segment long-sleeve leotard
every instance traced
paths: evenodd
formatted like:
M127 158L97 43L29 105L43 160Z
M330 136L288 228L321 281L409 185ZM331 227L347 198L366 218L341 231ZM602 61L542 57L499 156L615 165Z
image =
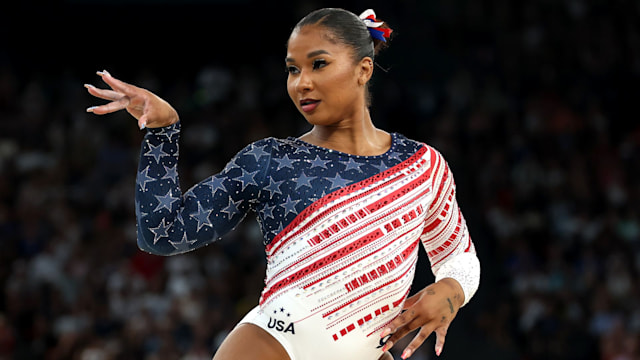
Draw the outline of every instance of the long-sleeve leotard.
M162 255L178 254L210 244L230 231L250 212L254 212L261 226L267 259L265 286L256 309L265 321L259 325L270 331L282 342L304 342L303 349L288 349L292 357L305 358L318 351L323 355L352 353L374 358L380 353L378 332L398 314L411 286L420 242L426 251L436 280L449 277L458 281L463 288L466 305L478 287L480 269L474 246L456 199L454 178L443 156L432 147L393 132L391 149L380 156L356 156L312 145L292 137L284 139L268 138L251 143L236 154L221 172L199 182L183 194L179 185L177 170L180 127L179 123L168 127L148 130L143 142L137 178L136 205L139 247L145 251Z

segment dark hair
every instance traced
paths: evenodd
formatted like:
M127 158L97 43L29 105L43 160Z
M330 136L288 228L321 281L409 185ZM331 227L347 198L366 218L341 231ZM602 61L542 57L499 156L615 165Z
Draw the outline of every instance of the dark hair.
M311 12L299 21L295 26L294 31L308 25L320 25L327 28L335 37L335 40L351 47L354 51L355 60L358 61L367 56L373 58L384 48L388 46L388 38L386 43L378 39L373 38L363 20L353 13L349 11L339 8L323 8ZM389 28L389 26L384 22L381 28Z

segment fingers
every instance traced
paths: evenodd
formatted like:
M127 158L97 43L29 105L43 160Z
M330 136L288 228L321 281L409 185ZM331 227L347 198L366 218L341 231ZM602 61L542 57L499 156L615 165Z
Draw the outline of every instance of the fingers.
M145 128L148 122L148 116L147 114L143 114L138 120L138 125L141 130Z
M125 109L131 104L130 98L139 94L141 89L114 78L105 70L99 71L96 73L114 90L104 89L100 89L90 84L85 84L85 87L91 95L106 100L110 100L111 102L104 105L88 107L85 111L100 115L111 113Z
M103 89L96 88L96 87L90 84L86 84L83 86L85 86L90 94L96 97L106 100L114 101L119 99L125 96L124 94L111 90Z
M87 112L91 112L95 114L101 115L110 113L124 109L128 106L129 102L128 97L123 97L118 100L114 101L107 104L99 106L94 106L87 109Z
M402 359L406 359L410 357L414 353L416 349L422 345L427 338L428 338L432 331L432 329L422 328L416 335L406 348L404 350L401 356Z
M96 73L101 76L102 80L110 86L114 90L123 94L131 97L135 96L140 95L142 89L117 79L113 77L110 73L105 70L99 71Z
M383 338L391 334L382 350L384 351L388 350L400 339L413 330L417 329L422 325L417 320L417 314L415 309L408 309L402 313L392 321L380 335Z
M91 95L106 100L112 101L108 104L97 106L88 107L87 112L91 112L100 115L110 113L124 109L128 106L130 102L128 97L124 90L131 92L131 86L120 81L114 78L106 71L97 72L113 90L104 89L100 89L90 84L85 84L85 87Z
M417 348L421 346L424 342L430 335L433 330L425 327L423 327L416 335L406 348L404 350L401 356L402 359L407 359L414 353ZM434 330L436 334L436 338L435 353L439 357L443 349L443 348L448 327L446 326L442 326Z
M389 336L389 337L382 350L384 351L388 350L398 341L415 329L420 329L416 335L402 353L402 359L407 359L413 354L418 347L422 345L432 332L436 331L438 339L436 346L436 353L439 355L444 344L444 340L448 323L443 323L444 319L438 322L433 319L429 320L420 314L415 305L421 298L420 294L408 298L403 306L406 310L392 321L381 334L382 338Z
M435 329L435 325L433 323L429 323L422 326L418 332L404 350L401 356L402 359L407 359L413 354L418 347L420 347ZM410 332L418 328L410 326L415 323L412 323L407 326L400 327L387 341L382 350L386 351L393 347L394 343L405 336ZM437 342L436 349L440 348L440 352L444 343L444 336L440 336L441 342ZM435 353L439 355L439 351Z
M436 331L436 343L435 350L438 357L442 351L448 327L456 315L457 311L451 300L453 297L448 287L439 283L435 283L423 289L411 297L407 298L403 306L403 312L387 325L380 335L383 340L387 340L382 350L385 351L389 349L398 341L412 331L419 329L416 335L405 349L402 355L402 360L410 357L421 344L429 337L432 332Z
M179 121L178 115L171 105L148 90L131 85L115 78L106 71L100 71L96 73L110 86L112 90L104 89L99 89L92 85L85 85L90 94L99 98L112 101L103 105L90 107L86 111L98 114L106 114L125 109L138 121L138 126L142 129L146 127L159 127L171 125Z
M395 340L399 339L407 333L414 329L415 329L421 326L419 325L405 331L401 335L396 331L400 328L406 328L406 325L415 320L418 314L414 306L421 298L421 294L418 293L406 299L403 305L403 312L387 325L386 329L382 331L381 337L385 337L390 334L395 334L389 339Z
M448 330L448 326L445 326L438 328L435 330L436 334L436 339L435 352L437 356L440 356L444 346L445 340L446 335Z
M430 336L432 332L436 332L436 337L435 352L438 357L441 354L444 346L448 326L441 326L437 328L431 323L420 328L420 329L409 344L404 349L401 356L402 359L408 359L426 340ZM397 333L391 338L386 343L382 350L383 351L387 351L394 345L395 337L398 334L403 333L397 339L404 337L409 331L405 326L403 329L399 329Z

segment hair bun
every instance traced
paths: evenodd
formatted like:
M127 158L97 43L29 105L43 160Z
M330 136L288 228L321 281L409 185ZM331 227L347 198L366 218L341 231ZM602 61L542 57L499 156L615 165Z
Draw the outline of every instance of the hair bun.
M363 12L359 16L361 20L365 23L373 40L374 44L374 53L377 54L380 50L388 45L388 39L390 39L393 30L389 27L387 23L381 20L376 18L376 15L373 9L368 9Z

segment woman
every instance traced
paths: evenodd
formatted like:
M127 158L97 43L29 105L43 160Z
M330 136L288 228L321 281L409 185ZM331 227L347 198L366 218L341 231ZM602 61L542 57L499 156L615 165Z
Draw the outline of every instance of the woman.
M348 358L365 359L392 358L388 351L399 339L415 329L420 329L401 355L408 359L432 332L436 332L436 354L441 353L448 327L460 308L474 295L479 283L479 262L455 197L455 184L446 162L435 149L396 133L390 134L374 126L369 111L368 83L373 73L375 53L386 45L391 31L370 9L359 17L345 9L318 9L300 20L289 37L285 62L288 73L287 90L294 104L313 128L298 138L266 138L248 145L231 159L224 170L199 183L182 195L176 173L180 127L178 113L167 103L150 92L115 79L105 71L98 73L113 90L86 87L92 95L112 102L87 109L97 115L127 109L147 131L143 144L137 180L136 209L140 249L162 256L183 253L211 243L236 226L251 209L257 213L266 246L267 272L260 303L237 325L217 351L213 359L337 359ZM437 281L407 299L415 268L420 242L426 250Z

